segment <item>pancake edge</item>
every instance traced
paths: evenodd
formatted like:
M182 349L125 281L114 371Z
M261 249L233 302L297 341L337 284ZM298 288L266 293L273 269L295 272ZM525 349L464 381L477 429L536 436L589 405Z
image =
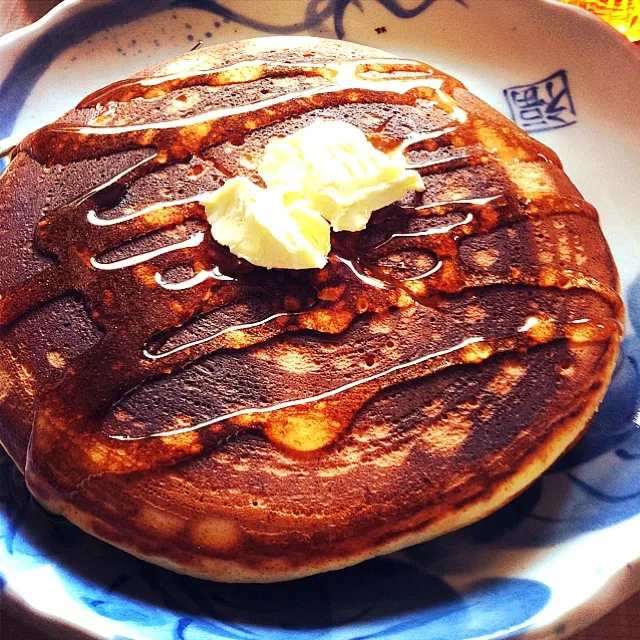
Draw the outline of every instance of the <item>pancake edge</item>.
M66 502L39 500L30 486L30 491L43 507L49 511L63 516L87 533L138 558L175 572L202 579L230 583L272 583L292 580L349 567L379 556L386 555L436 538L460 529L487 517L518 496L533 484L550 466L575 445L588 428L609 386L616 364L621 338L611 338L601 358L605 365L594 379L598 381L597 387L591 386L580 409L565 416L557 423L551 436L523 460L519 468L510 471L503 480L492 484L480 498L471 500L469 504L438 519L397 532L388 540L372 544L369 537L360 540L369 551L350 554L343 553L316 555L310 550L308 562L293 566L285 556L265 558L263 562L211 558L205 554L195 555L190 566L174 562L164 557L141 553L135 547L113 542L99 533L102 521ZM425 512L419 512L413 519L424 519ZM404 522L397 522L398 530L403 528ZM352 544L358 539L352 539L348 542Z

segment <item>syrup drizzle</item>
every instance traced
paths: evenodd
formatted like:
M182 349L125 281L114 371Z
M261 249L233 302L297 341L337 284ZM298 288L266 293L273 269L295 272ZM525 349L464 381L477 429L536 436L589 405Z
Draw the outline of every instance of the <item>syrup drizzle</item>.
M158 353L152 353L146 347L143 351L144 356L152 360L165 358L186 349L190 349L214 340L226 334L234 332L240 332L262 326L279 318L288 318L292 316L289 312L273 314L263 319L253 322L227 327L213 334L197 340L192 341L169 350Z
M163 288L168 290L175 291L185 290L198 285L210 279L222 281L234 281L233 277L222 274L217 266L210 270L202 270L190 278L179 282L167 283L160 273L156 273L155 276L156 283Z
M48 162L72 154L75 160L93 157L96 151L91 145L77 144L90 135L103 139L98 146L100 154L139 147L162 147L169 157L181 158L228 139L231 134L241 135L279 120L327 106L355 102L388 102L411 105L417 98L429 100L451 114L456 104L441 89L452 82L442 77L434 77L427 71L421 79L380 77L372 79L365 77L362 72L366 65L380 65L376 60L328 63L313 70L315 75L326 75L325 66L333 80L331 85L310 88L234 107L214 109L194 116L158 122L121 126L53 124L31 134L20 144L19 149L27 152L39 161ZM255 77L271 78L276 71L267 65L252 62L244 64L243 70L255 66ZM42 151L55 148L55 157L42 157ZM101 100L99 95L87 104Z
M496 196L396 206L392 215L415 217L444 216L452 212L463 214L462 220L418 232L394 232L365 252L360 247L361 234L335 235L329 265L320 272L291 273L286 281L280 274L250 267L200 232L183 241L114 262L103 262L100 257L115 246L192 219L207 222L196 196L161 202L113 218L99 215L117 206L131 184L163 167L185 161L209 147L287 119L331 106L362 102L395 104L442 110L450 120L443 129L397 138L371 133L370 140L384 151L441 148L456 140L468 146L479 145L477 133L451 95L460 84L417 61L384 59L297 65L251 61L225 67L118 82L86 98L78 108L101 110L92 125L55 123L27 137L18 148L44 164L66 163L133 149L149 149L151 154L56 211L49 212L38 225L37 248L56 256L58 264L0 295L0 328L11 324L31 309L68 291L81 291L98 325L106 331L102 342L76 360L55 391L41 393L28 463L50 475L53 484L73 490L89 477L103 473L129 473L191 457L246 428L260 428L273 443L293 451L316 451L336 440L366 401L390 386L420 378L450 366L482 362L497 353L523 349L560 339L582 342L608 340L621 333L618 321L583 318L562 323L552 318L532 317L512 335L495 338L472 336L452 346L404 362L317 395L261 407L249 407L215 417L187 428L167 430L139 438L103 435L100 430L102 417L129 391L151 377L163 375L222 349L244 349L289 331L303 330L340 334L361 314L375 314L420 303L437 308L447 296L471 288L505 284L589 290L606 299L619 315L621 303L615 290L582 273L543 267L536 273L485 274L466 271L458 257L461 239L537 217L562 214L597 215L584 201L556 197L518 203ZM230 108L221 108L174 120L130 125L101 125L122 101L155 99L192 86L225 86L269 78L315 76L330 83ZM240 300L254 287L274 292L274 312L259 320L231 326L173 348L153 350L148 345L160 335L173 333L192 319ZM418 276L402 278L374 262L392 248L426 249L436 257L436 265ZM347 283L339 300L318 300L305 311L286 311L287 294L310 288L318 293L332 277ZM518 141L519 159L548 162L537 143ZM126 317L138 319L122 338L122 309L105 292L126 291ZM167 282L162 274L185 263L185 254L195 275L180 282ZM414 164L424 173L448 170L453 158ZM457 163L473 162L473 155L456 156ZM49 458L60 462L56 470L46 463ZM299 428L313 422L313 434ZM73 446L74 456L61 454ZM497 162L509 161L497 154Z
M199 69L145 78L134 78L118 81L89 95L79 103L78 108L82 109L95 108L113 102L129 102L135 99L150 99L160 97L174 91L181 90L194 86L207 86L211 87L244 84L267 78L288 78L294 76L318 77L335 82L340 72L344 73L345 63L332 63L293 65L283 63L260 60L250 60L214 69ZM435 77L442 80L449 80L446 76L436 75L433 69L424 63L416 60L408 60L380 58L347 63L349 68L362 77L368 74L368 81L386 81L390 72L396 75L400 72L412 72L420 79ZM408 79L417 79L414 74Z
M186 240L124 259L111 262L102 262L91 256L90 263L94 268L108 271L126 268L141 264L168 253L185 249L198 247L204 241L205 237L204 232L198 232Z
M272 413L285 409L301 407L322 402L359 387L400 373L403 380L419 377L424 374L405 376L404 371L447 356L451 357L453 363L462 364L469 362L476 364L496 353L520 347L523 339L514 336L500 339L487 339L480 336L473 336L445 349L424 355L406 362L400 363L384 370L337 387L316 395L283 402L265 407L246 408L219 416L189 427L158 432L140 437L112 436L115 440L127 441L178 435L200 430L238 417ZM561 337L583 342L607 339L619 328L617 321L594 322L586 318L570 321L562 327L553 319L542 319L532 316L517 330L517 334L524 334L528 339L529 346L546 342ZM201 343L208 339L212 339L223 333L251 328L272 320L286 314L276 314L256 323L230 327L215 335L199 341ZM533 330L546 323L545 331L547 335L535 337ZM467 349L475 345L482 348Z
M199 193L198 195L180 199L155 203L134 212L124 215L112 218L105 218L99 217L98 213L93 209L89 210L87 217L88 222L97 226L111 226L125 222L151 214L161 210L176 207L180 207L186 204L197 203L201 197Z

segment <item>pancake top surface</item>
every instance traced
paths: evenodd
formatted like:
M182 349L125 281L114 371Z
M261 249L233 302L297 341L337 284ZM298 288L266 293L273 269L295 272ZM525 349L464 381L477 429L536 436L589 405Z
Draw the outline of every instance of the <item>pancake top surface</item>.
M266 38L197 50L93 94L60 120L26 138L1 180L0 328L0 437L40 500L105 539L188 572L228 579L268 579L339 566L438 522L497 490L568 423L579 433L615 357L620 312L615 269L594 212L563 173L557 156L465 90L459 82L427 65L357 45L309 38ZM387 151L404 144L407 161L422 173L426 190L375 214L364 232L333 234L329 264L323 270L269 271L241 262L212 240L197 194L219 188L230 176L243 175L260 182L256 169L266 142L311 123L316 117L345 120L360 127L374 145ZM553 458L537 462L540 472Z

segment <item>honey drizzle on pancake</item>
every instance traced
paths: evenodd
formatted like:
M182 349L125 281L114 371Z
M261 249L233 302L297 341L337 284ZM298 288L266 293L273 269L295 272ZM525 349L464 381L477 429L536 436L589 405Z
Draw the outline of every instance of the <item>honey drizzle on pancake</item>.
M447 112L451 123L442 129L400 139L372 133L369 140L381 150L421 148L424 143L449 144L454 137L473 146L481 141L450 93L461 84L416 61L383 59L298 65L259 61L165 76L121 81L86 98L78 107L100 109L114 102L155 98L192 86L220 86L276 77L317 76L333 83L171 121L118 126L100 124L111 113L111 105L88 126L55 123L28 136L18 148L43 164L66 163L134 149L149 149L151 155L70 203L46 215L38 225L37 248L58 258L57 264L0 296L0 327L9 325L38 305L71 290L82 293L97 325L106 332L101 343L74 361L56 391L42 394L30 449L30 464L39 466L54 449L74 446L77 456L55 456L70 491L92 476L104 473L130 473L189 458L247 428L260 429L275 444L292 451L311 452L331 444L349 426L356 413L381 390L456 365L477 364L498 353L523 349L561 339L580 342L609 340L621 331L618 321L583 318L562 323L553 318L531 317L515 334L492 339L474 335L451 347L410 360L321 394L264 407L250 407L216 417L187 429L176 429L132 439L100 433L101 418L131 390L151 377L166 375L220 349L244 349L289 331L304 330L340 334L358 317L421 304L436 307L449 295L471 288L503 284L589 290L604 298L618 312L622 305L615 290L580 273L544 267L532 275L513 269L506 275L468 273L461 265L458 252L461 239L534 218L562 213L596 216L594 209L581 200L549 198L533 202L512 202L500 197L452 200L409 207L398 204L382 215L433 217L455 212L466 214L462 221L416 233L395 233L365 251L359 244L364 234L334 234L329 265L320 271L280 273L252 267L202 235L112 263L100 259L114 247L190 220L206 222L203 209L193 197L148 205L138 211L113 218L99 217L102 211L113 209L135 181L173 163L183 162L213 146L284 120L328 107L353 103L424 104ZM279 309L264 319L225 328L210 336L162 351L149 348L153 338L174 333L194 318L238 300L255 288L272 292ZM422 275L402 279L373 261L391 247L430 250L437 264ZM318 290L336 274L348 285L338 301L316 299L307 310L286 311L286 295ZM513 161L548 161L532 146L517 144L516 157L498 150L493 154L503 165ZM162 274L188 262L196 275L178 283L166 282ZM453 159L413 164L424 173L447 171ZM122 314L139 319L136 325L123 327ZM454 158L461 164L481 161L474 155ZM124 288L125 299L114 295Z
M358 403L349 402L342 395L358 388L394 376L382 388L421 377L456 364L477 364L497 353L521 349L561 338L582 342L606 340L617 330L617 322L609 319L599 323L586 319L580 319L561 324L552 319L542 320L531 316L517 333L522 335L498 339L488 339L478 336L470 337L449 348L422 356L410 361L400 363L380 372L359 379L314 396L288 401L265 407L246 408L211 419L193 426L138 437L112 436L115 440L130 441L184 434L212 426L222 422L240 418L238 427L264 425L267 435L273 440L292 449L303 451L312 451L334 442L336 436L335 429L326 429L326 421L316 422L317 432L313 436L312 446L308 446L310 440L296 430L296 424L308 409L308 405L316 405L322 402L338 402L331 412L322 407L322 412L340 414L347 406L355 412L363 403L360 397ZM261 418L275 412L286 412L291 413L275 425ZM276 314L257 323L229 328L223 331L240 330L265 323L283 314ZM425 370L406 374L408 369L417 368L428 363ZM546 325L542 333L534 331L541 323ZM375 393L367 396L365 402L381 390L374 385ZM302 416L295 416L297 408L302 408ZM342 423L338 416L333 423ZM296 441L307 446L295 446ZM305 436L309 425L304 425ZM249 417L249 422L241 419Z
M138 98L150 99L163 96L170 92L194 86L218 86L247 83L266 78L287 78L293 75L315 77L320 77L335 81L338 75L344 68L344 64L328 62L319 64L290 65L286 63L258 60L246 61L215 69L202 69L146 78L130 78L115 82L89 95L79 103L78 108L82 109L93 108L112 102L127 102ZM360 74L371 73L387 74L390 70L396 73L405 71L419 74L420 80L434 75L434 69L422 62L415 60L403 60L396 58L382 58L363 61L354 61L347 63ZM442 79L446 76L435 76Z
M329 63L323 66L334 72L334 84L305 89L235 107L219 108L189 117L160 122L115 126L54 123L29 135L18 147L41 162L80 160L116 152L136 148L162 148L162 163L181 160L235 136L241 137L258 128L320 108L342 104L369 102L376 103L415 104L416 98L432 102L459 119L465 118L444 89L460 84L448 77L433 77L431 69L415 61L415 65L425 67L424 78L393 78L393 64L373 60ZM258 60L242 66L250 68L255 65L262 69L256 77L267 78L281 75L280 70L271 68ZM388 70L385 77L366 78L362 72L371 67ZM288 76L300 75L312 68L291 67ZM82 144L89 135L101 139L94 145ZM314 75L321 76L325 72L323 67L316 67ZM223 77L213 74L208 79L213 82ZM99 97L88 103L93 104ZM401 68L407 65L400 62Z

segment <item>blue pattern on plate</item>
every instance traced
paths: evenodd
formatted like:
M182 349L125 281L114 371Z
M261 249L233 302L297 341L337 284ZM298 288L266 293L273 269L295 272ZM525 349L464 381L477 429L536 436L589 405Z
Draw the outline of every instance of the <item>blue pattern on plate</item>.
M341 39L345 38L344 18L346 11L351 5L363 12L363 7L360 0L310 0L307 5L305 19L287 25L273 24L244 15L226 6L215 0L172 0L171 7L188 7L201 9L212 13L224 19L256 30L263 33L284 35L303 33L323 25L328 19L332 19L333 29L336 37ZM394 17L402 19L410 19L418 16L431 7L438 0L423 0L411 8L404 7L398 0L375 0L391 13ZM465 0L454 0L460 4L465 7Z
M352 568L292 582L272 585L227 585L207 582L172 573L140 561L85 534L62 519L49 514L30 499L21 475L4 455L0 463L0 488L13 487L14 496L0 495L3 516L11 510L10 525L0 535L9 554L19 553L27 565L33 566L54 560L68 592L94 612L110 620L126 622L136 629L154 629L154 638L189 640L212 637L238 639L253 637L273 639L301 637L307 639L330 637L343 639L392 637L411 639L415 637L473 639L500 632L506 628L521 628L546 605L551 595L548 586L534 580L503 578L478 580L459 594L440 577L399 555L376 559Z
M503 91L509 107L513 121L526 131L530 133L538 132L565 127L577 122L577 116L570 89L566 70L560 70L542 80L527 84L509 87Z
M43 566L52 566L69 594L89 610L106 619L124 622L129 633L161 640L198 640L206 638L331 638L337 640L376 638L447 638L465 640L489 636L503 639L520 635L551 598L550 588L539 581L501 576L479 579L456 590L445 579L460 567L469 568L482 564L485 550L550 544L630 518L640 513L640 433L637 422L640 381L640 340L633 336L625 340L613 381L595 422L580 444L518 499L488 519L451 536L339 572L277 585L219 585L177 575L140 561L81 532L61 518L48 514L30 498L22 477L5 454L0 454L0 561L8 575ZM359 0L310 0L304 21L283 27L257 22L212 0L159 0L155 2L119 2L90 8L47 30L21 56L0 87L0 138L10 134L20 109L49 62L69 47L81 42L99 28L126 23L151 12L179 6L198 7L230 21L271 33L297 33L331 22L337 36L344 37L344 14L350 6L363 10ZM376 0L394 16L405 20L425 12L436 0L424 0L408 10L396 0ZM640 334L640 277L631 288L627 303L636 334ZM459 557L440 557L440 551L449 547L459 548ZM116 640L131 640L130 635L119 635ZM522 106L534 99L531 91ZM0 572L0 592L5 581Z
M18 114L36 83L53 60L68 49L82 42L99 30L126 23L167 6L161 1L156 3L142 2L117 2L118 8L114 8L113 3L90 8L77 15L71 16L59 24L52 27L37 37L33 45L25 49L6 76L0 87L0 139L11 134Z

